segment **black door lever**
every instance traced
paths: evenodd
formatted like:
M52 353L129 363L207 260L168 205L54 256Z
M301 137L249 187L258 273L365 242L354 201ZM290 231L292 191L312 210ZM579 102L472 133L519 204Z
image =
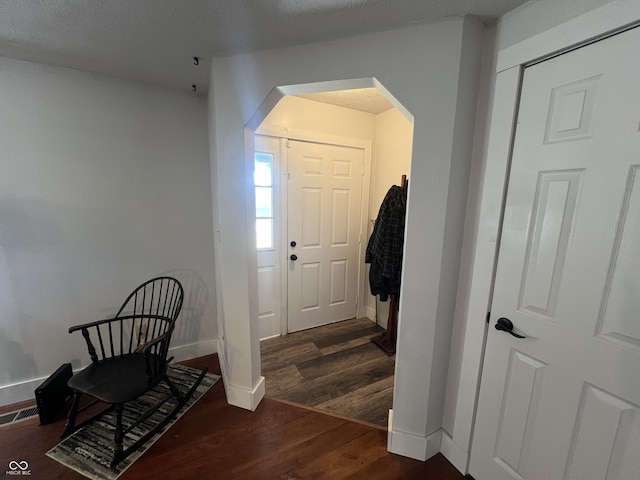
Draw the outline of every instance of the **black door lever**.
M517 334L518 333L513 332L513 323L507 318L503 317L498 319L495 325L495 329L497 330L506 332L517 338L526 338L525 336Z

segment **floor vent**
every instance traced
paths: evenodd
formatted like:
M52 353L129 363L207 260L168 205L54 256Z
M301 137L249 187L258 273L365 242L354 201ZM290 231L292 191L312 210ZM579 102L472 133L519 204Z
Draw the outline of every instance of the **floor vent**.
M0 415L0 428L8 425L32 418L38 416L38 410L36 406L34 406L11 412Z

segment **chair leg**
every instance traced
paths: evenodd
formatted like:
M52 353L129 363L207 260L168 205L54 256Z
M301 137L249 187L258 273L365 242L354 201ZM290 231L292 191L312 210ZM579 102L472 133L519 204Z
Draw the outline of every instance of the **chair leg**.
M82 394L81 392L74 392L73 397L72 404L68 414L64 429L61 435L61 439L65 437L74 431L75 427L75 423L78 411L79 403L80 398Z
M113 459L110 466L114 468L116 464L122 460L123 456L123 439L124 437L122 424L122 420L123 404L115 404L116 416L116 427L114 441L114 454Z

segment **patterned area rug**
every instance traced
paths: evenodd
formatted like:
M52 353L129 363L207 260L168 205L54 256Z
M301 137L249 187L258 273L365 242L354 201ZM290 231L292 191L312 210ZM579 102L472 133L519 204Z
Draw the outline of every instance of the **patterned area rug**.
M115 470L111 470L109 466L113 453L113 440L115 429L115 412L109 412L75 432L49 451L46 455L91 479L100 480L115 480L132 464L211 387L220 379L219 375L207 373L193 395L172 421L141 447L118 464ZM126 429L128 425L158 399L168 394L170 389L163 382L142 397L126 404L123 414L123 425ZM143 435L161 421L177 404L173 398L148 419L128 434L124 442L124 448ZM201 371L180 365L170 365L167 373L181 391L186 392L193 385Z

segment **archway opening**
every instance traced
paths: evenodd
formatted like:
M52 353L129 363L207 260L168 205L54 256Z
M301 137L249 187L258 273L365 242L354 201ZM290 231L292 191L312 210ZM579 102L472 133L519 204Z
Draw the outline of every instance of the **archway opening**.
M383 334L389 326L389 302L382 302L370 293L368 279L369 270L364 263L365 250L382 202L392 185L399 185L403 177L410 177L413 136L413 115L374 78L277 87L267 97L245 127L247 172L253 175L254 190L248 193L247 203L257 205L249 236L250 300L253 304L252 337L262 340L255 343L262 352L262 373L266 378L267 395L298 403L386 427L393 397L394 359L368 341L371 337ZM309 195L301 197L293 184L294 162L320 158L327 149L341 156L332 172L345 176L344 158L359 150L363 169L358 180L360 186L346 203L350 205L357 200L361 208L329 218L330 226L350 224L339 238L356 240L354 258L330 260L325 272L316 260L305 263L307 273L294 278L296 266L290 259L301 251L300 239L291 231L300 233L304 226L296 230L297 205L314 203L317 184L303 185ZM354 302L353 313L334 316L316 311L310 312L321 321L306 331L307 322L296 323L297 312L293 298L301 294L307 302L296 304L304 310L319 310L321 293L313 294L315 288L329 292L329 303ZM349 197L345 183L328 187L344 198ZM321 224L308 220L313 217L313 210L304 214L304 222L311 231ZM336 200L329 200L317 208L335 214ZM340 267L344 262L358 265L350 272ZM295 289L301 284L312 284L313 288L301 292ZM332 281L332 271L341 281ZM317 251L319 241L312 246Z

